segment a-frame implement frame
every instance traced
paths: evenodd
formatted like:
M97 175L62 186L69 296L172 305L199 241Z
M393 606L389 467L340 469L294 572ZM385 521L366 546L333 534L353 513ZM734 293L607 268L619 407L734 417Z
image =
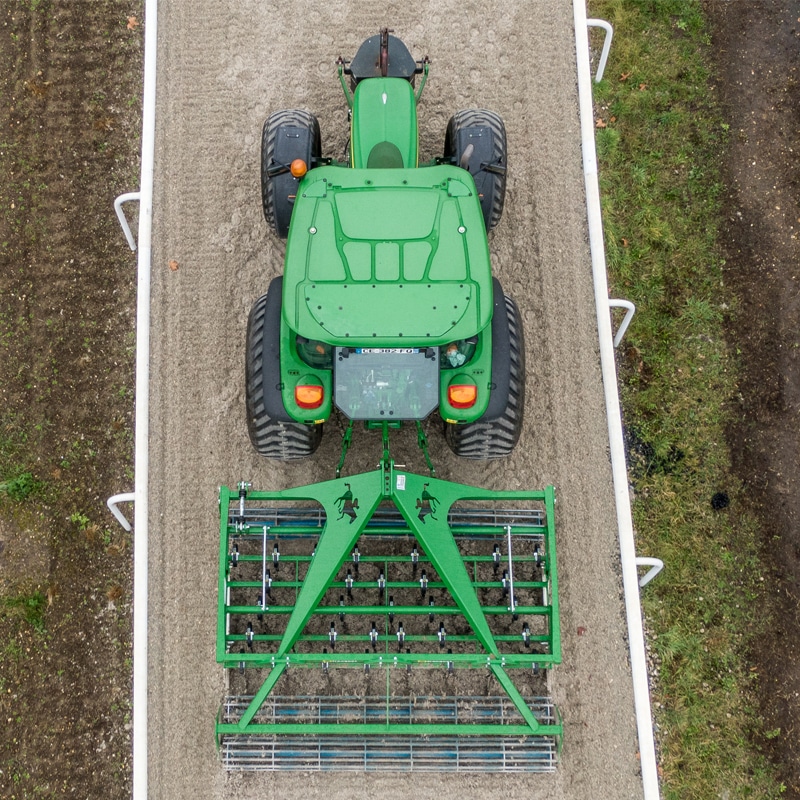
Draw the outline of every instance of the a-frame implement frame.
M251 491L249 484L220 489L220 540L217 659L226 669L228 693L220 711L215 731L227 769L529 771L552 771L557 762L562 732L561 720L548 694L550 668L561 660L554 519L555 497L553 486L541 491L491 491L398 470L385 449L383 461L375 471L276 492Z

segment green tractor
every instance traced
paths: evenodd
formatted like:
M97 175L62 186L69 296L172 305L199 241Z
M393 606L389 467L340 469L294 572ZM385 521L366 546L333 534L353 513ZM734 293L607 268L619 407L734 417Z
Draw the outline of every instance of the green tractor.
M248 322L246 376L247 425L254 448L265 457L287 461L312 455L320 443L323 425L336 410L351 422L362 421L369 427L413 421L418 425L438 410L450 448L459 456L478 460L509 456L518 440L522 424L525 387L524 339L518 307L492 275L486 234L500 222L506 187L506 135L501 117L485 109L456 112L447 125L443 155L426 164L419 165L417 108L428 73L429 60L415 61L402 41L385 30L364 42L352 62L338 61L339 76L351 113L348 163L322 157L319 122L305 110L281 110L270 115L263 128L261 159L262 207L268 224L286 243L285 268L253 306Z
M265 217L277 235L287 238L285 269L251 311L248 328L247 405L251 442L266 457L287 460L311 455L334 408L349 421L334 479L273 492L254 490L248 481L220 489L220 535L216 658L225 670L226 691L214 728L222 762L227 770L551 772L557 767L563 730L560 713L550 697L550 670L562 661L555 539L555 490L492 491L437 479L421 423L438 409L450 448L468 458L508 456L519 438L524 396L524 354L519 311L491 274L486 232L500 221L505 189L506 141L502 121L488 111L461 111L448 124L443 157L418 167L416 109L428 71L428 61L415 62L402 42L385 30L365 42L352 62L339 61L339 76L352 112L348 165L321 158L319 123L306 111L280 111L268 117L262 137L262 194ZM383 454L377 471L341 475L355 422L382 432ZM404 421L413 421L430 474L414 475L390 458L389 433Z

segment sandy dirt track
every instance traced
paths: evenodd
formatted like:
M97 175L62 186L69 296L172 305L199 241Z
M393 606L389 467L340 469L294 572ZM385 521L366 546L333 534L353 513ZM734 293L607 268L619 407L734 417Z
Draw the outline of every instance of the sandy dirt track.
M261 0L196 0L190 3L164 2L160 8L152 327L150 567L150 798L379 797L474 797L496 795L508 798L637 798L642 796L618 564L618 554L585 217L571 1L462 2L364 4L341 0L274 3ZM432 448L439 476L498 489L556 487L564 662L553 675L553 692L565 720L564 748L558 773L547 776L230 775L221 769L214 746L213 723L223 691L222 669L214 661L218 540L217 486L246 478L258 489L276 489L331 478L340 441L332 424L318 454L307 463L276 466L257 457L248 443L244 407L244 337L248 309L281 268L282 245L267 232L259 202L259 138L264 118L278 108L306 107L321 119L324 155L342 156L346 137L346 106L334 73L336 56L352 57L361 41L388 24L418 58L428 54L434 62L420 109L422 161L441 153L448 116L460 108L487 107L501 114L508 130L510 175L503 221L490 239L495 273L520 306L527 334L528 382L525 430L515 457L488 465L455 460L431 425ZM348 469L372 469L379 454L377 443L363 433L356 435ZM425 469L408 436L395 443L396 459L417 472Z

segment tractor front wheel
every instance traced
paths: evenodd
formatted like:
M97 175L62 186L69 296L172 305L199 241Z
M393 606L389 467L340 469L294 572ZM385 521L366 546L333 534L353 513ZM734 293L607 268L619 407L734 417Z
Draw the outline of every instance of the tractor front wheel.
M445 423L445 438L452 451L460 457L481 460L505 457L511 454L520 436L523 420L525 389L525 357L523 332L520 314L516 303L510 298L501 294L500 309L495 302L495 318L504 316L493 321L492 328L492 375L495 388L486 415L473 423L455 424ZM495 283L495 292L499 287L499 283Z
M500 116L493 112L483 109L459 110L449 121L445 135L444 156L455 164L468 170L475 180L487 232L493 230L500 221L505 200L507 160L507 142L504 124Z
M256 301L249 315L247 328L246 385L246 402L248 431L252 445L260 455L285 462L311 456L319 446L322 435L322 425L308 425L291 420L283 407L280 389L280 323L282 296L282 278L276 278L270 285L268 292Z
M308 170L312 168L312 160L321 156L321 137L319 123L314 115L304 110L280 110L270 115L263 126L261 148L261 187L263 212L267 222L279 237L286 238L292 213L297 188L300 179L293 176L290 170L292 163L297 159L303 160Z

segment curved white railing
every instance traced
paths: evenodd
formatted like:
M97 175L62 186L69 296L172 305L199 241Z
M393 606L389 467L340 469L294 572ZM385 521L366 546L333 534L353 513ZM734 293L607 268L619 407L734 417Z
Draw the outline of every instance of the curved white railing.
M114 495L107 500L107 505L109 509L124 529L129 532L132 530L131 525L127 518L118 508L116 504L123 502L131 502L135 500L135 493L123 493Z
M130 192L119 195L114 202L114 208L121 226L125 235L131 251L136 251L136 244L126 217L122 208L123 203L127 202L140 200L141 192Z
M134 616L133 633L134 654L133 679L133 800L148 800L148 693L147 688L148 666L148 537L149 413L151 249L155 129L157 31L158 0L145 0L145 20L143 114L137 276L136 369L135 462Z
M614 348L618 347L622 340L635 312L635 306L631 301L619 299L609 299L608 304L610 308L620 307L626 309L626 313L620 326L614 338L613 343Z
M115 199L114 208L130 249L135 252L137 245L122 208L122 203L138 200L140 204L138 234L136 341L134 492L115 495L107 500L108 507L125 530L130 532L131 524L116 504L134 501L133 673L133 766L133 800L147 800L148 792L148 559L148 542L149 404L150 308L152 208L154 163L157 26L158 0L145 0L144 41L144 67L140 191L122 194Z
M613 29L610 23L601 19L592 18L586 20L586 24L590 27L601 27L605 32L604 41L600 59L595 77L595 82L599 83L602 79L606 65L613 37Z
M639 588L643 587L648 583L662 571L664 567L664 563L661 559L648 557L637 557L636 562L637 566L649 566L652 568L639 579Z

